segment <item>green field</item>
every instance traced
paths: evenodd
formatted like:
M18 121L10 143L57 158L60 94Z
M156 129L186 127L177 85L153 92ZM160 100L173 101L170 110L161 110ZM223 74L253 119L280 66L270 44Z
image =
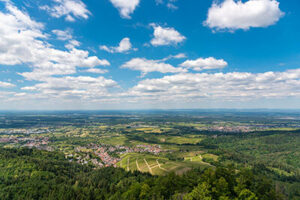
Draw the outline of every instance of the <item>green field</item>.
M102 136L99 140L100 143L111 145L124 145L127 140L128 139L124 136Z
M198 143L202 141L203 137L199 136L189 135L187 136L159 136L159 140L162 142L170 143L175 144L194 144Z
M133 171L137 170L138 171L151 173L153 175L165 175L170 172L174 172L177 174L182 174L182 173L191 169L194 167L207 167L208 165L202 162L194 163L188 160L179 162L175 161L171 161L166 158L158 156L148 154L130 153L122 156L122 160L118 163L117 162L117 166L121 167L128 171Z
M199 163L203 165L212 166L212 165L207 162L203 161L203 159L210 159L214 161L217 161L218 157L218 156L211 154L195 154L197 155L188 156L184 157L184 160L194 162Z

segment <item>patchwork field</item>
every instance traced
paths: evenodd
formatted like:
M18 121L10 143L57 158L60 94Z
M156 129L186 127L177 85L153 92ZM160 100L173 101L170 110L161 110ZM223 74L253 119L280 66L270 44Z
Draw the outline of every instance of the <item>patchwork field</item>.
M130 153L123 156L121 161L116 165L120 167L121 167L128 171L133 171L138 170L136 171L146 172L150 173L154 175L164 175L170 172L174 172L177 174L181 174L186 171L187 171L196 166L201 167L201 166L205 167L208 165L204 163L193 163L189 161L180 162L172 161L171 161L166 158L147 154Z

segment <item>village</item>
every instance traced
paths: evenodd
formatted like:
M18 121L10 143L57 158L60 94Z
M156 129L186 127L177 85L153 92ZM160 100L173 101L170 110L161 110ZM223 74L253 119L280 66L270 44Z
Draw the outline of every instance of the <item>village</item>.
M0 134L5 134L9 135L18 134L23 134L27 135L34 134L39 134L50 133L54 131L54 129L46 128L35 128L31 129L0 129Z
M121 145L111 146L113 145L101 144L98 145L93 143L88 145L86 146L88 147L76 147L75 152L79 153L83 153L87 155L83 156L76 156L72 154L66 156L70 161L74 160L69 158L73 158L77 160L76 162L79 163L83 164L87 164L90 162L89 161L94 165L98 167L106 167L111 166L116 167L117 165L116 164L121 160L119 156L124 154L131 153L145 153L158 154L163 151L160 145L144 145L140 144L135 147L130 147ZM90 154L86 153L88 152L91 153L91 152L98 158L91 158Z
M6 137L4 138L0 138L0 143L4 143L11 144L15 146L32 148L34 147L38 149L44 150L53 151L53 148L49 146L48 147L49 142L49 138L47 137Z

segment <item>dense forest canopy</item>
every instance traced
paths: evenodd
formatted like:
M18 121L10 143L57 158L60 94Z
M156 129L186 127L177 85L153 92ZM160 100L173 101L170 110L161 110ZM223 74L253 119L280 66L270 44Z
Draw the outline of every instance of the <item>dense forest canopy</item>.
M271 180L265 177L256 175L253 171L248 169L236 170L232 167L224 167L212 168L204 170L194 169L181 176L171 173L165 176L153 176L147 173L133 172L127 172L120 168L114 168L110 167L95 170L90 166L84 166L66 161L63 154L58 152L50 152L33 149L2 149L0 151L0 199L85 199L180 199L223 199L221 200L230 199L253 200L260 199L269 200L282 199L282 196Z

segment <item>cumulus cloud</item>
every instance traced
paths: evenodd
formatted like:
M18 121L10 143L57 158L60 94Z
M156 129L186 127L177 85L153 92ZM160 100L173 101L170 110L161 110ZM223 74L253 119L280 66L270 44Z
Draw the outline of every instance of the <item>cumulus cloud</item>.
M181 64L179 65L183 67L191 68L196 71L199 71L213 69L221 69L227 66L228 65L227 62L222 59L218 59L211 57L207 57L209 58L199 58L195 60L187 60Z
M172 59L180 59L188 57L183 53L181 53L174 55L170 55L160 60L157 61L164 61L162 62Z
M66 21L74 22L76 19L77 18L88 19L89 15L91 15L90 11L87 9L85 4L80 0L52 0L55 2L55 6L51 6L45 5L46 6L41 6L40 9L45 10L53 17L57 18L64 17Z
M15 85L11 83L7 82L4 82L0 81L0 88L6 88L15 87Z
M279 7L279 2L275 0L249 0L245 2L238 0L225 0L221 3L214 2L208 12L207 20L203 24L213 29L220 30L228 30L233 31L237 29L242 29L246 30L252 27L266 27L275 24L284 14Z
M249 73L241 73L237 72L229 73L195 73L197 74L188 73L165 76L163 78L142 80L128 92L128 96L144 99L146 98L159 101L166 101L175 100L180 102L181 100L196 101L200 99L206 99L211 100L215 99L224 100L236 100L240 101L246 99L268 98L289 97L300 97L300 69L295 70L290 70L282 72Z
M153 23L151 23L150 26L152 26L154 29L154 34L153 32L154 37L151 41L150 43L154 46L171 45L175 45L182 42L186 39L186 37L182 35L176 30L173 28L167 27L163 27Z
M46 78L43 82L30 87L26 87L20 88L25 91L27 90L40 92L43 96L61 97L74 96L86 99L95 98L95 97L104 96L108 95L108 89L118 86L116 82L110 79L107 79L101 76L99 77L80 76L76 77L67 76L58 78L54 77L50 77Z
M33 80L38 80L42 79L46 76L57 75L72 74L76 72L76 67L92 67L100 65L109 65L108 60L101 60L95 56L89 56L89 52L75 48L75 46L79 43L71 40L69 44L73 44L68 51L65 51L57 49L47 42L47 34L43 33L43 24L37 22L31 19L29 15L21 11L9 2L5 2L5 7L7 12L0 12L0 64L9 65L25 64L29 66L33 69L31 72L25 72L20 74L28 79Z
M86 71L87 72L101 74L103 74L109 72L105 69L94 68L90 68L84 71Z
M58 40L64 40L62 41L67 40L68 40L72 39L72 35L70 30L64 30L66 31L60 30L52 30L52 33L55 34Z
M126 18L129 19L131 18L130 14L131 15L139 4L140 2L140 0L110 0L113 5L113 6L117 8L122 18Z
M68 49L72 49L76 47L80 46L81 43L79 41L75 40L71 39L73 40L69 40L67 44L64 46ZM109 63L108 64L109 66Z
M99 48L102 50L112 53L125 53L129 51L133 49L133 50L134 50L138 50L134 48L134 49L132 47L132 45L129 38L125 37L127 38L124 38L120 41L119 46L115 47L109 47L105 45L101 45Z
M170 73L174 73L187 72L187 70L180 67L175 67L169 64L156 60L148 60L144 58L134 58L122 65L121 68L125 68L142 72L142 76L146 75L148 73L153 72Z

